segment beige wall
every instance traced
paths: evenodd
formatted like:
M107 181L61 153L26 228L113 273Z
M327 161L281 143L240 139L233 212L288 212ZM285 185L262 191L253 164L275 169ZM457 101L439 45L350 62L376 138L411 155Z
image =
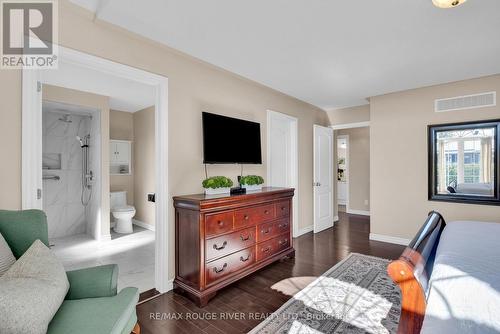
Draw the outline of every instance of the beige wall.
M59 2L59 40L61 45L169 77L169 144L170 236L170 276L173 277L174 260L174 218L171 196L202 192L201 182L204 177L202 162L201 111L209 111L260 122L262 126L263 157L266 158L266 110L271 109L297 117L299 121L299 175L301 228L312 225L313 218L312 197L313 167L312 124L328 125L328 120L325 112L318 108L198 60L109 24L94 19L91 13L64 0ZM21 176L20 172L21 142L21 71L0 71L0 86L2 94L2 120L0 142L11 143L9 148L2 147L2 153L9 157L2 165L0 196L2 207L8 209L19 209L21 205ZM226 175L236 179L240 169L235 166L212 166L208 169L211 175ZM266 161L260 166L245 166L245 172L266 175ZM109 134L109 118L105 130ZM109 181L105 184L109 190ZM108 154L108 147L103 153Z
M370 211L369 198L370 200L370 132L369 127L363 127L361 128L357 128L340 130L335 132L337 136L341 135L345 135L349 136L349 155L348 159L349 167L348 173L349 179L349 210ZM368 204L365 204L365 200L368 200Z
M94 237L109 237L110 233L109 198L110 181L109 172L109 119L110 115L109 106L109 97L99 95L61 87L44 84L42 91L44 100L53 101L92 108L100 110L101 156L101 188L100 192L101 200L101 209L99 213L101 220L101 234ZM17 131L21 132L20 127ZM19 203L17 208L21 207ZM20 146L18 149L21 150Z
M500 75L482 78L395 93L371 98L371 233L407 238L412 238L424 221L429 210L437 210L443 214L446 220L451 221L459 219L491 221L500 222L500 207L427 201L427 125L434 124L500 118L500 106L460 111L440 113L434 113L434 99L459 96L492 91L500 92Z
M110 110L110 139L119 140L125 140L132 141L132 161L134 161L134 128L133 113L126 112L115 110ZM132 168L132 175L110 175L110 191L121 191L125 190L127 193L127 204L131 205L135 205L134 194L134 182L135 172Z
M134 165L133 169L134 177L134 194L136 213L135 219L150 225L155 225L155 204L147 201L147 193L155 193L155 138L155 106L133 113L134 131Z
M363 122L370 121L370 104L365 105L347 108L332 110L327 111L328 116L330 125L338 125L343 124Z

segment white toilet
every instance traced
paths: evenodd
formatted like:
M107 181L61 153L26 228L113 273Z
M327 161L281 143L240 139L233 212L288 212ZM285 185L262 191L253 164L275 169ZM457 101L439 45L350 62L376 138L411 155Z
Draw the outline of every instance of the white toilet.
M125 234L133 232L132 222L132 218L135 216L136 212L135 208L133 206L127 205L126 196L126 191L119 191L115 192L110 192L110 206L111 212L115 222L114 231L118 233Z

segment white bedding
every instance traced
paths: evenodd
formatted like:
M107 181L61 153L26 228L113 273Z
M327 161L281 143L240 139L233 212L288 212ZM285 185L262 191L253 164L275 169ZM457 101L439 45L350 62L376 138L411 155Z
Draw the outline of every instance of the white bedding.
M460 333L500 333L500 224L495 223L469 222L450 222L444 230L438 246L434 267L431 277L426 314L421 333L429 334Z

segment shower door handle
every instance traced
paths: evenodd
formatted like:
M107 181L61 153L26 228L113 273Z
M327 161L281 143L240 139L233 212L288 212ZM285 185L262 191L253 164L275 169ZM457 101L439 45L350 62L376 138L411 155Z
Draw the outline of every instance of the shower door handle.
M42 189L38 188L37 191L37 200L40 200L42 197Z

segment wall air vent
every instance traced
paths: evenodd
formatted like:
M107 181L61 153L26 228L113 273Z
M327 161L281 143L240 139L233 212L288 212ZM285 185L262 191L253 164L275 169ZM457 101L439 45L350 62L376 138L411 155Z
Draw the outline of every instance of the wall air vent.
M486 92L488 93L483 93L471 95L440 99L435 100L435 112L442 112L462 110L478 108L485 107L496 106L496 92Z

